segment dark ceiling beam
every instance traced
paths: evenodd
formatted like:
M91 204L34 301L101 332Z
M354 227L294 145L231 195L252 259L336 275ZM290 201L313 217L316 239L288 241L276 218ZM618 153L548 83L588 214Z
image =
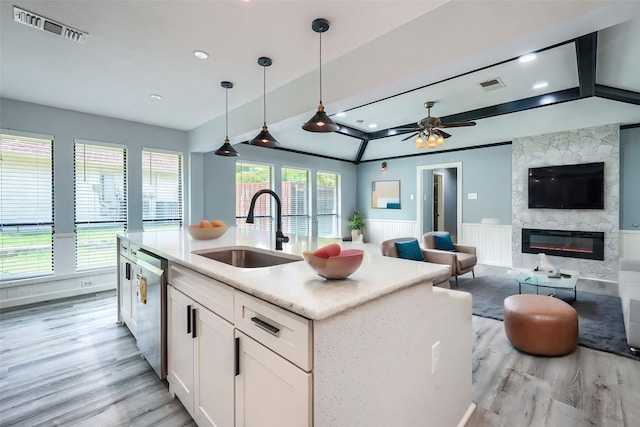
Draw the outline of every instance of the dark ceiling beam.
M595 89L595 96L622 102L638 105L640 105L640 93L623 89L616 88L608 86L596 84Z
M369 139L365 138L366 139L362 139L358 152L354 161L354 162L357 166L362 160L362 158L365 152L369 142Z
M339 125L339 129L335 132L346 136L358 139L369 139L369 135L367 132L344 125L337 123Z
M594 96L595 92L596 80L597 50L597 32L594 32L580 37L575 40L576 50L576 56L578 71L580 97L589 97Z
M350 163L354 163L353 161L335 157L319 154L298 150L282 147L259 147L265 149L275 150L288 152L298 154L327 159ZM247 140L237 144L251 145Z
M432 151L426 150L422 150L416 153L381 158L371 159L366 160L361 162L363 163L385 161L415 157L431 155L461 151L473 150L478 149L484 148L495 147L505 145L511 145L513 141L505 141L503 142L493 143L476 146L454 148L442 150Z

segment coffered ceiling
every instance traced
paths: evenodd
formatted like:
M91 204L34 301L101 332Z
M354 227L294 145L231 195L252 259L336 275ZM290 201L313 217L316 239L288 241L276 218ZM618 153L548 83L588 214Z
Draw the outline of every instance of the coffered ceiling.
M166 1L0 1L0 96L8 98L177 129L191 131L191 151L213 151L224 140L224 91L219 82L226 79L236 84L229 94L229 136L235 145L254 136L262 124L262 68L255 63L259 56L271 56L274 64L267 69L267 120L271 132L285 149L357 162L430 152L416 149L413 141L386 129L414 124L427 115L424 102L436 101L431 113L444 121L476 120L476 127L448 129L451 136L442 150L509 141L514 137L610 123L636 124L640 118L640 2L614 1L363 1L272 1L268 0ZM343 128L336 134L312 134L301 130L300 125L313 115L318 99L318 35L310 29L312 19L320 17L330 20L331 29L323 35L323 99L326 109ZM81 44L13 22L14 5L88 33L87 40ZM498 77L506 86L489 92L478 83ZM537 60L520 64L518 56L537 50ZM209 52L207 61L194 58L193 50ZM544 89L532 89L534 83L548 82ZM162 100L150 99L150 94L161 94Z

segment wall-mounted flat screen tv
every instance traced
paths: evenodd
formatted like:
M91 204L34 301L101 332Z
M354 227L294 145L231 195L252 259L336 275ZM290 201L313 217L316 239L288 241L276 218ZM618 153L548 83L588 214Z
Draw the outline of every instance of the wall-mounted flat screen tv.
M575 209L604 209L604 162L564 165L529 168L528 183L528 202L529 208Z

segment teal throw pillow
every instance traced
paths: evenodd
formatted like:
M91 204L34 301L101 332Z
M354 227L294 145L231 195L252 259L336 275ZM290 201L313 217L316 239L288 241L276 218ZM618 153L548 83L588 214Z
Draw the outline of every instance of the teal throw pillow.
M404 259L420 261L425 261L424 257L417 240L410 240L412 241L396 242L395 244L399 257Z
M455 251L455 247L449 234L434 234L433 236L435 245L437 249L442 250L451 251Z

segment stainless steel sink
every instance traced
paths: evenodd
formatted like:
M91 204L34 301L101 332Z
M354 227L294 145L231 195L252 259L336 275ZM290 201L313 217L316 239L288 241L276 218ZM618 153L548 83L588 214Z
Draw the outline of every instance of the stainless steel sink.
M192 253L217 261L225 263L229 265L241 268L257 268L266 267L301 261L302 258L294 255L274 253L260 250L255 248L247 247L230 247L232 248L206 249L193 251Z

